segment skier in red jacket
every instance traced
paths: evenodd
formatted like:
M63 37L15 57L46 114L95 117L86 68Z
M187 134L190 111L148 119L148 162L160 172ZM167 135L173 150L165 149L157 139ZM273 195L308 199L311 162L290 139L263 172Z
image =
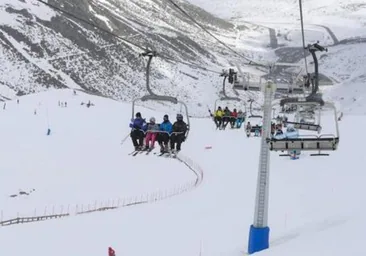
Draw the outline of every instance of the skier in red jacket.
M238 117L238 114L236 109L234 109L232 113L231 111L230 123L231 125L231 128L234 128L235 123Z

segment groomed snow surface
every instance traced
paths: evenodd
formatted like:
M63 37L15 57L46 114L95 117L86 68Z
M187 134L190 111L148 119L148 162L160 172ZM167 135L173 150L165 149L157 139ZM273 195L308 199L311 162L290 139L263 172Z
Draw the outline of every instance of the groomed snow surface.
M0 111L1 124L0 128L1 154L0 206L2 219L48 213L64 207L63 211L76 205L93 207L94 202L104 202L151 193L158 190L170 190L193 181L197 178L193 172L177 160L148 155L128 156L132 149L130 138L121 146L121 141L129 132L128 124L131 117L131 107L126 104L77 92L76 97L71 90L59 90L21 97L18 105L15 101L7 102L6 109ZM32 255L44 256L107 255L107 247L112 246L118 255L141 256L149 255L170 256L205 255L210 256L223 255L242 256L247 251L248 232L253 220L254 202L258 164L260 138L246 138L244 130L217 131L210 119L192 119L190 137L183 146L182 154L194 160L196 165L201 166L204 173L203 182L197 187L179 195L155 202L101 212L72 216L60 219L0 227L0 254L17 256ZM364 240L366 236L364 171L363 166L365 140L354 129L355 123L359 127L366 125L365 117L355 117L346 115L340 124L341 138L339 149L328 157L311 157L304 152L299 160L294 161L271 153L270 199L269 224L271 230L271 248L257 255L284 256L365 255ZM333 116L325 114L322 118L325 132L334 132ZM138 108L147 119L152 115L161 121L163 114ZM80 103L90 101L96 105L88 109ZM9 196L20 192L32 192L28 195ZM67 107L58 107L58 101L67 102ZM46 135L47 127L51 127L51 136ZM174 122L174 113L168 113Z

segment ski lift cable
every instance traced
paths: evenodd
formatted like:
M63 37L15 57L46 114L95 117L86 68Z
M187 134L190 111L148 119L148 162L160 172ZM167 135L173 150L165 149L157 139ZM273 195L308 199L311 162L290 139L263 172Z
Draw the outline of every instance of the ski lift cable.
M226 44L221 40L214 35L198 22L190 15L176 3L172 0L166 0L169 2L176 8L186 16L199 27L212 37L218 42L226 48L238 56L243 58L248 61L250 62L244 64L248 65L263 66L265 65L255 62L252 60L236 51Z
M89 21L79 17L77 15L73 14L43 0L35 0L51 8L77 20L84 23L89 25L101 31L121 40L141 50L145 51L146 47L141 46L129 40L114 33L95 24ZM193 67L204 70L206 71L220 74L222 72L215 71L192 63L181 61L165 55L159 54L159 56L167 60L184 64Z
M144 47L143 47L132 42L124 38L113 33L108 30L98 26L89 21L79 17L76 15L64 10L63 9L58 7L43 0L36 0L39 2L51 8L69 16L77 20L85 23L106 33L123 41L138 48L142 50L145 50Z
M308 74L308 68L306 54L306 50L305 37L304 30L303 13L302 4L302 0L299 0L300 17L301 25L302 36L303 50L305 65L306 74Z

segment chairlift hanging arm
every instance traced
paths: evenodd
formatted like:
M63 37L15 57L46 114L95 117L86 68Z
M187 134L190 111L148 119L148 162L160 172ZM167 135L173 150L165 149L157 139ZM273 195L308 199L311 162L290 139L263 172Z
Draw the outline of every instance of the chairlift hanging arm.
M237 97L231 97L226 94L226 82L228 77L229 79L229 83L233 83L235 79L236 73L233 69L229 69L229 74L225 69L220 75L222 78L223 76L223 87L222 91L223 97L215 101L214 110L218 109L217 108L217 102L220 101L226 101L224 100L231 101L241 101L241 99Z
M223 99L230 100L240 101L240 98L236 97L231 97L226 94L226 85L227 77L229 82L229 83L233 84L235 79L236 74L237 74L233 69L229 69L229 74L227 71L223 70L222 74L220 76L224 77L223 82L223 91L222 89L223 95Z
M311 45L310 43L307 48L311 54L313 58L315 68L314 73L314 81L315 83L311 94L316 94L319 89L319 67L318 60L316 54L317 51L322 51L320 52L326 51L327 53L328 49L318 44L319 42L319 41L316 43Z
M190 122L188 109L187 105L183 102L180 101L175 97L163 95L158 95L153 92L150 87L150 76L151 64L153 57L157 57L157 52L155 51L146 50L146 52L139 54L144 57L148 56L149 58L147 63L146 72L146 87L149 94L144 96L140 98L134 99L132 103L132 118L136 117L135 116L135 109L136 101L162 101L169 102L174 104L178 104L178 103L184 106L186 115L187 130L186 134L186 138L188 138L188 136L190 129Z
M248 102L250 102L250 107L249 108L250 114L249 118L262 118L262 116L258 115L254 115L252 112L252 105L254 101L253 99L249 99Z

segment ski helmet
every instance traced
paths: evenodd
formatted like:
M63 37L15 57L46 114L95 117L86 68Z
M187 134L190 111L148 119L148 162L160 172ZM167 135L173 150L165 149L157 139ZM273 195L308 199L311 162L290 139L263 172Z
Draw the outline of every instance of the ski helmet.
M150 120L151 123L155 123L155 121L156 121L154 117L151 117Z
M178 121L184 120L183 119L183 118L182 114L177 114L177 117L176 117Z
M169 120L169 116L167 115L168 114L164 115L163 119L166 121Z

